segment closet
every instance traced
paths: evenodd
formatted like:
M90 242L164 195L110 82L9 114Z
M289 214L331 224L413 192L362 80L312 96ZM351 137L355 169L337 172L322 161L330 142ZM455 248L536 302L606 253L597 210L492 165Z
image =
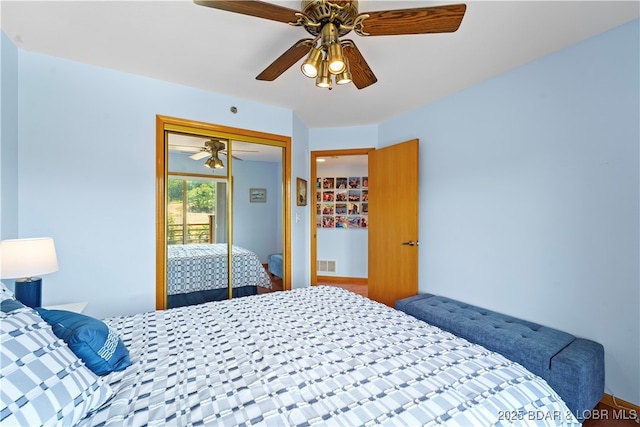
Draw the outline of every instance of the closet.
M290 289L290 138L282 136L157 115L156 138L156 236L156 308L161 309L253 294L259 290L270 291L271 277L265 270L270 255L282 254L283 264L281 281L283 289Z

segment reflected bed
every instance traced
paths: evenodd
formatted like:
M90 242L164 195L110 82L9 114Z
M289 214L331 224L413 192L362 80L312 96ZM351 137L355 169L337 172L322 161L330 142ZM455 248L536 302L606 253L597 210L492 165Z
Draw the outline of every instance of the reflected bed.
M167 285L167 300L168 308L172 308L205 302L222 300L228 297L227 283L228 279L227 268L227 244L222 242L217 244L169 245L168 250ZM271 289L271 282L257 255L250 250L233 245L232 276L234 297L258 294L258 287Z

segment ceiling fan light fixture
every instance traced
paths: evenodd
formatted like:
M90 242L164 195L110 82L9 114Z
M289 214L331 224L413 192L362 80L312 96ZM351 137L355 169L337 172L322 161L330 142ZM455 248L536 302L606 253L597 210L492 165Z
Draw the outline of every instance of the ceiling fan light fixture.
M308 56L301 66L301 69L304 75L310 78L314 78L317 77L321 62L322 62L322 49L317 47L313 47L310 52Z
M325 59L321 64L320 71L316 79L316 86L323 88L331 88L332 85L331 78L328 67L328 63Z
M348 60L345 57L345 70L335 76L336 84L340 85L347 84L352 82L352 75L349 68Z
M205 166L210 168L213 169L219 169L224 168L224 165L220 158L217 156L217 152L214 152L211 157L206 160L205 165Z
M328 48L329 66L329 72L333 74L339 74L345 71L346 67L345 59L343 55L342 47L340 43L331 43Z
M359 36L375 36L444 33L456 32L460 26L467 7L465 4L457 4L374 11L363 13L358 12L358 0L302 0L301 11L278 5L266 0L237 1L225 0L194 0L196 4L212 8L280 22L290 25L303 27L313 38L302 39L295 43L259 74L255 79L263 81L273 81L292 66L298 63L306 55L310 56L302 66L302 71L307 77L316 78L316 85L323 87L330 87L332 77L345 73L339 80L342 84L348 83L346 76L352 71L345 72L344 58L341 51L340 38L352 31ZM350 46L346 53L352 60L353 74L352 81L358 89L363 89L377 82L377 78L365 60L362 54L351 40L344 40L344 46ZM318 75L317 51L309 51L316 48L322 50L322 55L329 59L331 74L328 81L326 77Z
M338 33L337 28L332 22L328 22L322 27L320 35L321 37L321 44L324 46L328 46L332 44L336 44L339 43Z
M213 168L216 169L220 169L224 168L224 165L222 161L217 157L216 157L213 162Z

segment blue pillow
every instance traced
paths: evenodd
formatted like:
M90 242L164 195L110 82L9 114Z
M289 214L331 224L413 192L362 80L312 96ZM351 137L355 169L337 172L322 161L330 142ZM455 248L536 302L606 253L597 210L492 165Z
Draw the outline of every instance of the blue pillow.
M7 299L0 302L0 311L3 313L10 313L17 310L27 308L22 303L14 299Z
M37 308L38 313L46 322L50 324L56 336L66 342L69 347L79 358L83 360L87 367L97 375L105 375L114 371L120 371L131 365L128 351L119 336L102 321L88 316L63 310L50 310Z

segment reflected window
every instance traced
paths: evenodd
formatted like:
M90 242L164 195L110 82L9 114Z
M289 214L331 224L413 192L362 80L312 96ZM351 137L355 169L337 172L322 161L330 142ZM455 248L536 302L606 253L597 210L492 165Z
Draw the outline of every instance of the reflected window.
M216 223L217 189L216 180L210 179L186 179L178 177L169 177L168 182L167 227L167 240L169 245L176 244L193 244L212 243L216 242Z

